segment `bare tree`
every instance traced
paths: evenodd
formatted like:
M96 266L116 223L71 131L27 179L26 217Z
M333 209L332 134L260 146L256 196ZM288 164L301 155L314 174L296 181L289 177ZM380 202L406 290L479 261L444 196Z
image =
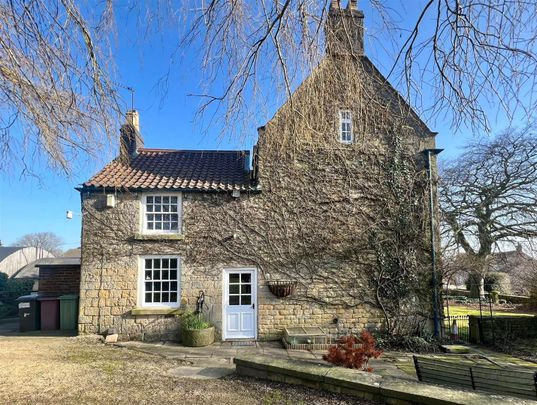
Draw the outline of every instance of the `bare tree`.
M96 153L111 134L115 134L118 108L114 86L110 79L110 64L103 51L109 31L112 3L108 2L97 19L82 14L80 7L72 0L13 0L0 3L0 170L5 170L14 162L31 171L37 158L46 158L50 166L67 173L71 168L71 163L80 152L91 155Z
M12 0L0 5L0 101L2 105L0 136L1 168L10 162L19 161L30 166L36 157L47 157L50 165L68 172L73 156L80 152L92 153L110 136L115 137L118 111L115 84L110 80L112 63L108 41L114 30L113 9L123 7L133 12L139 12L144 22L140 37L154 31L166 34L169 27L185 27L177 49L190 47L202 52L201 88L195 93L201 97L200 114L223 119L222 130L229 133L239 125L247 123L248 133L254 118L258 121L259 111L266 107L271 110L292 92L323 58L325 45L324 27L329 16L329 8L345 7L339 0L280 0L276 1L218 0L183 0L182 4L168 1L115 3L109 0L94 7L83 6L71 0ZM452 113L454 127L462 125L489 130L488 110L498 108L511 119L516 111L528 114L537 107L535 79L537 75L536 41L537 37L536 0L514 0L479 1L429 0L414 8L411 26L385 1L369 0L374 14L367 18L367 31L375 42L392 45L393 63L388 76L415 105L419 105L426 90L437 93L420 107L432 118L440 114Z
M520 131L508 130L492 140L485 140L471 144L465 148L465 152L458 158L448 163L442 170L440 188L441 207L443 220L456 246L465 252L465 267L470 270L473 295L484 295L484 277L489 256L503 244L517 245L520 240L526 240L537 237L537 138L530 128Z
M367 19L367 27L378 27L367 31L378 37L372 39L382 44L393 43L393 62L388 76L415 105L420 105L430 118L450 113L454 127L464 126L490 131L488 111L501 112L511 119L516 110L525 112L527 119L536 106L535 83L537 68L537 22L534 17L537 7L536 1L510 0L485 1L429 0L418 7L413 3L413 22L409 27L386 1L369 0L375 14ZM276 95L287 96L324 55L324 29L329 14L328 9L346 6L340 0L289 0L252 2L244 0L206 0L200 8L197 1L186 1L188 31L185 40L198 44L199 38L203 38L203 81L205 88L200 112L222 110L227 123L242 122L241 117L259 112L260 106L270 105ZM427 91L435 94L427 100L424 95Z
M51 253L55 256L60 256L62 252L61 246L64 244L63 239L54 233L50 232L39 232L35 233L27 234L18 239L15 243L16 246L27 246L40 248L45 250Z

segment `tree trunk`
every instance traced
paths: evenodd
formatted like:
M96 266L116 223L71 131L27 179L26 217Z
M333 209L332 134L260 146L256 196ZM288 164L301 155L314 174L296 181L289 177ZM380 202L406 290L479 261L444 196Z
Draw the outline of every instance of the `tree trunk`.
M483 275L477 272L474 272L470 273L470 297L473 298L477 298L482 297L482 299L485 295L484 284L484 279Z

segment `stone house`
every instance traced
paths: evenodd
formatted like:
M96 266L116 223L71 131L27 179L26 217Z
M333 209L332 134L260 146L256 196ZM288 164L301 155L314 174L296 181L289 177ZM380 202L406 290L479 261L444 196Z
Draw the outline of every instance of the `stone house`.
M312 326L342 329L386 326L386 305L380 305L372 290L382 293L384 277L370 271L384 261L377 253L385 246L383 236L398 219L394 213L404 210L426 211L426 204L416 204L427 190L418 180L424 171L419 152L425 148L434 148L434 135L363 53L363 15L352 0L346 9L333 0L326 25L327 54L270 121L258 129L258 141L250 157L250 151L168 150L145 148L137 112L130 111L120 133L120 155L80 187L83 218L79 329L80 333L101 333L113 327L125 339L159 339L173 337L178 333L178 319L173 315L185 308L193 310L202 291L205 298L203 312L215 323L222 339L270 339L279 337L285 327ZM409 214L405 218L415 222L416 237L403 239L404 248L415 253L417 263L427 263L428 250L414 247L414 238L420 247L427 234L422 220ZM392 304L393 309L429 317L429 304L417 305L415 296L411 305ZM395 156L405 155L416 165L396 166ZM417 285L415 277L397 270L395 276ZM419 187L407 187L406 180Z

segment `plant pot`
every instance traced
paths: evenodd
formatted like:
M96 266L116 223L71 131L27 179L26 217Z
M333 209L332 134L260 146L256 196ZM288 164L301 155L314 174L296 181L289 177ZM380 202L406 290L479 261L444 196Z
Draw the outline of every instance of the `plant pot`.
M214 341L214 337L215 331L214 327L203 329L183 329L181 332L181 336L182 344L186 346L193 347L201 347L211 345Z

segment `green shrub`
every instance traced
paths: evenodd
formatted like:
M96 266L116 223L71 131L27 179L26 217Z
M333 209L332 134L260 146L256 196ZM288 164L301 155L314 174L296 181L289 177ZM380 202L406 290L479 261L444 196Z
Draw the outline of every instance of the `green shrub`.
M498 291L503 294L509 294L511 289L511 283L509 274L498 272L491 272L485 276L484 281L484 287L485 291L489 293L492 291Z
M14 316L16 313L16 307L15 307L12 305L6 305L0 304L0 319L2 319L10 316Z
M432 353L439 352L441 342L435 339L431 336L426 336L422 337L418 336L396 335L379 334L374 337L376 337L377 347L384 350L395 351L400 351L418 353Z
M188 312L181 316L181 328L188 330L193 330L206 329L212 327L212 323L205 319L201 314L197 314L192 312Z

